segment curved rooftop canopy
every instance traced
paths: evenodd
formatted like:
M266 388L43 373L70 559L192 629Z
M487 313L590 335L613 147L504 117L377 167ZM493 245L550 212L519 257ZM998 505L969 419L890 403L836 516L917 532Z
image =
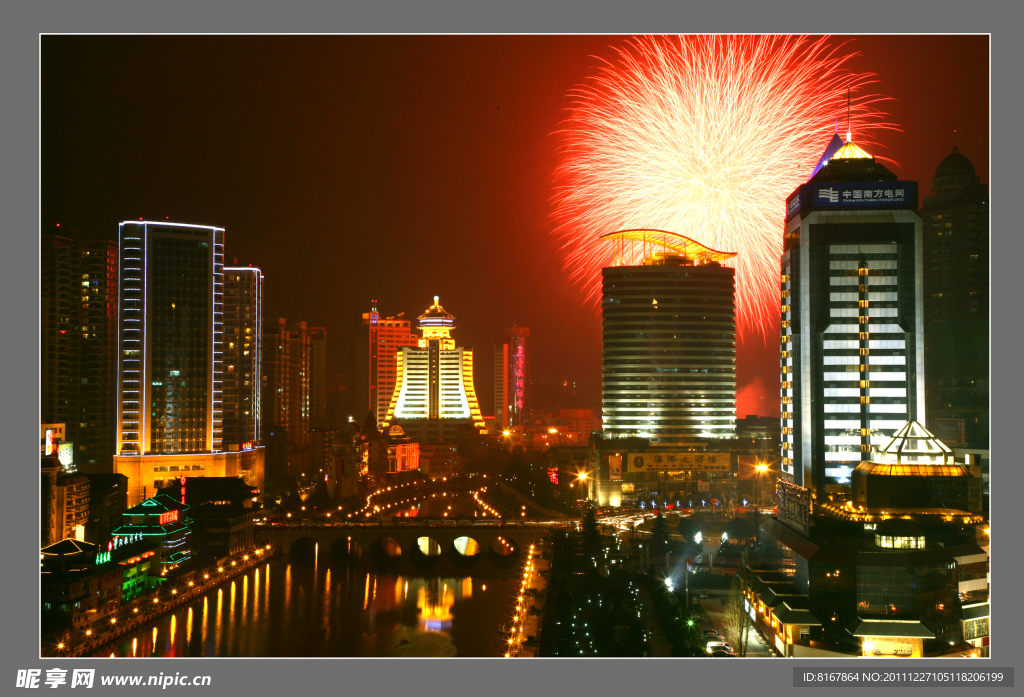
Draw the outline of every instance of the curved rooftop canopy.
M643 229L634 229L608 233L601 236L599 240L623 240L659 246L690 259L699 260L703 263L709 261L720 261L737 256L737 252L725 252L712 249L692 239L676 233L661 230Z

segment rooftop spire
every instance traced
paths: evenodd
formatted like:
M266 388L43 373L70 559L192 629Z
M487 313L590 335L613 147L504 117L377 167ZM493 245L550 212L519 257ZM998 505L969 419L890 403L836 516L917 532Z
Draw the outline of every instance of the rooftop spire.
M852 86L848 88L848 127L846 139L847 143L851 142L852 138L851 121L851 96Z

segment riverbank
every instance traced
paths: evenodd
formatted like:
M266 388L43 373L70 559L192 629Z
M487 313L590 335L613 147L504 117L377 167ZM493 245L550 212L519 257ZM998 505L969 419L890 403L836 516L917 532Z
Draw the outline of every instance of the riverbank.
M220 570L183 591L172 590L169 597L161 602L159 597L161 588L139 597L134 601L138 606L148 608L144 611L140 610L132 614L131 619L121 622L112 621L113 628L87 641L61 651L43 655L78 657L96 654L102 649L129 634L171 612L193 601L197 598L262 564L266 563L275 556L277 550L269 549L226 567L219 567Z

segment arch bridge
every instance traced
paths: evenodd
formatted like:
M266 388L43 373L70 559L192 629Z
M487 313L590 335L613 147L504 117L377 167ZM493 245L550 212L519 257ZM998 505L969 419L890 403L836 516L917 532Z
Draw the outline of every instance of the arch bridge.
M548 527L529 525L460 525L456 524L392 525L301 525L257 526L256 538L274 546L280 553L296 558L328 555L333 560L367 560L379 569L400 572L457 573L471 571L475 575L490 573L502 575L513 573L520 567L530 545L547 535Z

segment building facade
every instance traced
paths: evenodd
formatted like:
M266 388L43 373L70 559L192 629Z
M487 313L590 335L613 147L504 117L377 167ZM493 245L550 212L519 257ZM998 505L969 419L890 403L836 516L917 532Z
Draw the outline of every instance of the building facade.
M115 471L129 477L129 504L143 501L182 472L203 473L207 476L244 476L249 483L263 482L263 450L255 446L229 452L223 438L225 368L224 229L219 227L142 220L120 223L116 435Z
M385 428L395 423L401 424L406 434L414 439L453 436L459 423L471 424L479 432L487 432L475 393L473 378L473 350L456 346L450 334L455 327L454 316L444 310L435 295L434 303L419 319L419 327L422 335L416 347L401 347L396 354L396 384L384 422Z
M815 173L788 198L781 272L781 343L780 366L782 413L782 473L796 483L809 487L820 500L831 489L846 490L853 470L908 420L923 421L925 412L922 223L917 213L917 182L901 181L848 138L845 144L823 159Z
M368 410L375 415L378 427L383 424L397 380L396 365L396 352L402 347L418 347L420 338L411 330L411 321L403 319L404 313L400 313L397 317L382 318L377 308L377 301L373 299L370 312L362 315L363 325L367 327L368 335Z
M603 429L607 438L640 436L657 445L733 436L735 432L736 387L736 327L734 270L719 263L736 254L717 252L675 233L656 231L626 231L605 236L616 248L618 265L603 269L602 322L603 356L602 379Z
M85 472L111 472L115 435L115 401L117 316L118 248L116 241L105 239L88 239L77 231L57 227L42 235L41 264L41 339L40 356L41 378L41 417L44 421L66 423L65 440L74 445L74 461Z
M257 444L261 441L263 319L262 315L264 278L261 270L256 267L225 267L224 326L225 331L223 352L225 368L223 387L224 399L223 412L224 440L228 449L247 443Z
M529 422L531 411L531 389L529 328L514 326L505 329L507 342L495 349L495 416L498 427L509 429Z
M311 327L305 322L292 323L282 317L274 322L267 322L264 329L263 372L263 415L265 424L273 424L287 435L289 469L294 473L301 473L309 466L312 399L315 384L322 404L317 407L321 412L326 413L326 332L324 328Z
M117 456L132 456L213 452L222 450L224 293L223 256L224 228L208 226L133 221L120 223L120 278L119 282Z
M324 428L328 423L328 399L327 348L326 327L311 327L310 331L309 390L309 410L311 427Z
M924 199L920 214L923 220L925 268L931 270L924 278L925 346L927 425L949 445L987 450L989 446L989 240L988 187L981 183L972 163L954 147L952 153L941 161L931 182L933 194Z

